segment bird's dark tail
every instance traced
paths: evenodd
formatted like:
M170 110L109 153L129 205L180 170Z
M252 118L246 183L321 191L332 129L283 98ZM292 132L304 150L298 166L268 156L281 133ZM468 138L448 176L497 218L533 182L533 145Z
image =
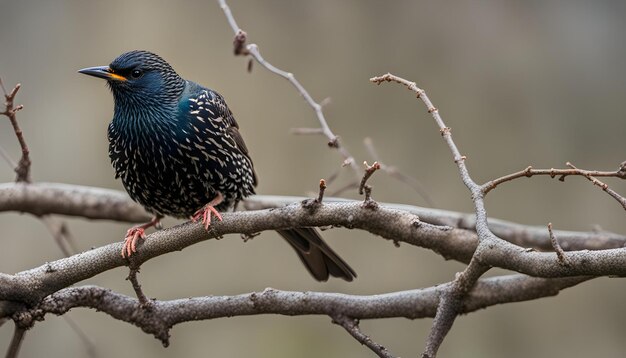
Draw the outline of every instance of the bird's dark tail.
M304 265L312 276L319 281L327 281L330 276L341 278L349 282L353 280L357 276L354 270L326 244L318 233L314 228L296 228L298 229L280 230L276 230L295 250Z

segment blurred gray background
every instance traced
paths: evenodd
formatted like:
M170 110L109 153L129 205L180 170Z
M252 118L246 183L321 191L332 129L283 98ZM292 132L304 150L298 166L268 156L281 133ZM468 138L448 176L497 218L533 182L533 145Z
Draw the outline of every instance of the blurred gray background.
M582 168L612 170L626 158L626 72L626 3L621 1L293 1L229 1L237 20L271 63L295 73L316 100L332 99L325 111L329 124L359 161L370 160L361 141L370 135L383 159L423 182L438 208L471 212L471 201L431 117L413 95L397 85L372 86L367 79L389 71L414 81L426 90L454 134L474 178L481 182L527 167L563 167L567 160ZM114 178L107 154L106 128L112 115L112 97L103 82L75 73L80 68L106 64L126 50L147 49L164 56L182 76L216 89L226 97L239 122L260 176L260 194L305 195L315 191L319 178L330 176L341 164L338 154L328 149L322 136L291 136L289 128L318 126L312 111L288 83L256 65L250 75L246 70L247 59L232 56L232 33L216 1L0 1L0 76L8 87L19 81L23 86L17 101L26 105L18 117L32 152L34 180L123 189ZM269 231L245 244L236 236L205 242L144 264L140 278L147 295L161 299L242 293L267 287L369 294L431 286L451 280L464 266L419 248L403 245L399 248L364 232L337 229L323 233L330 243L359 272L353 284L335 280L321 285L310 278L289 247ZM624 303L626 296L623 280L603 278L569 289L555 298L494 307L459 318L440 351L441 357L620 357L626 352ZM169 349L135 327L90 310L76 309L69 314L95 342L98 357L150 356L155 357L365 357L373 355L326 317L244 317L182 324L174 328ZM557 229L589 230L596 228L625 233L624 210L611 198L582 178L568 178L565 183L540 177L508 183L489 195L487 205L490 216L538 226L552 222ZM42 223L29 215L1 214L2 240L0 272L14 273L63 257ZM21 357L86 356L86 348L62 318L49 316L26 335ZM364 331L402 357L420 354L432 320L393 319L362 322ZM81 250L122 240L128 224L68 219ZM425 205L425 201L404 185L378 172L371 181L375 200ZM122 267L85 281L132 295ZM0 144L17 159L19 150L8 120L0 120ZM7 347L14 327L7 323L0 328L0 347ZM13 171L0 163L0 181L13 181ZM626 185L615 180L606 180L617 192L626 193ZM352 175L344 168L343 181Z

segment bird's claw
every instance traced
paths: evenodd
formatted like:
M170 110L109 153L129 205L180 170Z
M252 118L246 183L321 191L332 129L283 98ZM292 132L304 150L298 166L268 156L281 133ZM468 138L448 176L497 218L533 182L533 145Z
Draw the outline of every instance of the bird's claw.
M196 212L191 218L192 222L197 222L202 216L202 224L207 231L211 223L211 215L215 216L219 221L223 221L221 214L211 205L207 205Z
M144 228L140 227L133 227L128 230L125 239L121 254L122 258L129 258L132 254L136 252L137 242L141 239L145 239L145 232Z

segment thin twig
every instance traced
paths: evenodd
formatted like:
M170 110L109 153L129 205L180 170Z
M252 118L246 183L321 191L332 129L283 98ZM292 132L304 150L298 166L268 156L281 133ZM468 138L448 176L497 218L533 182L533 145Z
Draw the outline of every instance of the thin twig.
M314 110L321 128L321 133L325 135L328 141L328 146L337 150L344 157L344 162L348 163L353 170L357 181L361 174L361 172L354 158L345 147L340 144L339 137L332 132L325 118L323 111L323 105L315 101L306 89L300 83L292 73L280 69L265 60L261 55L258 45L254 44L246 44L247 38L247 34L238 25L230 9L225 0L219 0L219 4L223 11L231 28L235 34L234 46L236 55L247 55L251 56L260 64L273 73L288 80L297 90L305 100Z
M602 176L592 171L582 171L584 176L595 185L599 187L620 203L626 211L626 198L620 195L613 190L606 184L594 177L597 176ZM617 171L615 176L626 179L626 171L623 170L624 166L624 163L622 163L619 170ZM578 171L579 169L569 162L567 162L566 165L573 169ZM604 172L600 172L601 175Z
M6 354L5 358L15 358L18 356L24 337L27 328L22 327L18 324L15 324L14 334Z
M78 306L95 309L118 320L130 323L153 335L167 345L169 337L169 331L173 326L185 322L240 316L267 314L296 315L324 315L332 317L339 315L355 318L366 319L401 317L415 319L436 316L438 299L438 286L426 288L370 295L350 295L337 293L284 291L268 288L260 292L252 292L229 296L211 296L155 301L152 310L138 310L139 300L98 286L81 286L65 288L44 298L31 309L19 304L10 308L0 306L0 314L17 316L18 323L31 324L43 319L47 313L61 315ZM495 305L510 302L519 302L557 295L560 291L577 285L591 278L585 277L543 279L518 274L481 279L460 308L460 313L469 313Z
M444 288L436 316L426 343L426 347L423 357L434 358L440 346L459 313L458 306L462 303L470 289L475 285L480 276L488 270L490 266L482 261L480 256L483 251L483 247L488 246L490 242L504 241L494 235L488 227L487 214L484 204L482 189L471 177L465 163L466 157L462 155L452 138L451 128L446 125L439 113L438 109L434 106L424 90L418 87L416 83L388 73L387 74L371 78L370 81L379 85L384 82L396 82L405 86L410 90L416 93L417 98L422 101L435 121L444 140L451 151L462 181L471 193L476 216L476 228L479 244L468 266L452 283Z
M30 170L31 162L29 154L29 150L23 135L16 118L16 113L24 107L21 105L15 106L14 103L15 98L21 86L18 82L11 92L8 94L0 78L0 88L2 89L5 99L5 109L1 114L8 117L12 125L22 151L22 155L15 170L17 174L16 181L21 182L30 182Z
M387 348L375 342L367 335L361 332L358 319L348 317L344 315L333 315L332 318L332 322L343 327L350 335L363 345L367 346L371 350L377 355L382 358L395 358L387 349Z
M548 225L547 225L551 241L551 243L556 253L558 259L561 264L566 265L568 264L566 259L565 254L552 230L552 223L548 223Z
M359 190L359 194L362 195L368 186L366 183L367 183L368 179L372 176L375 171L380 169L381 167L379 163L378 162L374 162L371 166L366 162L364 162L365 171L363 176L360 182Z
M39 217L51 234L62 252L65 256L69 256L74 253L78 252L75 242L65 221L57 220L47 215L43 215ZM11 167L18 173L18 165L4 148L0 146L0 154ZM71 249L71 251L67 248L64 242L67 242ZM20 183L20 180L16 181ZM4 90L3 85L2 88Z
M326 191L327 185L326 187L326 182L324 179L320 179L319 188L319 192L318 196L316 200L317 203L321 204L323 200L325 189Z
M127 278L131 283L134 290L139 301L141 308L150 309L152 302L147 298L143 292L140 284L137 278L137 274L139 273L139 267L138 267L131 263L129 266L129 274Z
M512 180L524 177L529 177L541 175L546 175L552 178L558 177L558 181L564 181L567 176L582 176L588 179L594 185L599 187L608 194L620 203L620 204L626 211L626 198L620 195L613 190L606 184L595 177L613 177L621 179L626 179L626 171L622 169L621 164L619 169L615 171L603 171L579 169L569 162L565 163L571 169L533 169L531 165L520 171L506 175L483 184L482 191L484 196L499 185Z

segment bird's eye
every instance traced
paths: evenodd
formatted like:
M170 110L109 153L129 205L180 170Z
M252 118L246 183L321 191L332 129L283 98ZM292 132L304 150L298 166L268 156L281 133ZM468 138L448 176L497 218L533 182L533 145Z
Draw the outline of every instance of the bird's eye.
M131 72L131 77L135 79L140 78L143 74L144 73L140 70L136 69Z

